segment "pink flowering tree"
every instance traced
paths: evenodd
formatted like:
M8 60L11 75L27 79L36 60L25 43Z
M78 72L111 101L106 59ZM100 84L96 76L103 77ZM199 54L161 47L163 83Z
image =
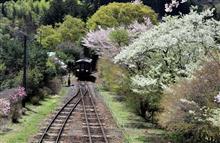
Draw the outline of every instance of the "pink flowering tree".
M11 120L8 120L9 116L11 118L13 122L17 122L19 117L20 117L21 112L20 112L22 108L21 106L21 102L22 100L26 95L25 89L23 87L19 87L17 88L4 91L6 92L2 95L5 95L3 99L2 97L0 100L0 125L1 129L4 129L7 123L6 122Z
M10 101L5 99L0 99L0 117L3 118L8 116L10 112Z
M18 87L14 93L15 94L10 95L11 102L15 103L23 99L26 95L26 93L24 87Z
M104 29L100 27L95 31L91 31L84 37L82 42L84 46L94 50L100 55L107 57L113 57L119 53L123 47L123 46L120 45L111 40L110 36L112 32L119 30L123 30L127 31L128 35L128 39L129 39L128 43L132 43L135 39L139 37L139 35L149 30L153 25L150 19L151 18L145 17L144 19L145 21L141 23L135 21L131 24L125 27L126 26L122 26L114 28L110 28Z
M20 111L22 107L21 108L21 103L22 99L26 96L26 93L24 87L18 87L13 94L10 95L11 107L11 115L12 121L13 123L17 123L18 122L18 118L22 115L19 114L21 113Z
M0 130L3 131L6 129L6 125L8 120L7 117L9 116L11 107L10 106L10 101L2 98L1 100L0 98Z

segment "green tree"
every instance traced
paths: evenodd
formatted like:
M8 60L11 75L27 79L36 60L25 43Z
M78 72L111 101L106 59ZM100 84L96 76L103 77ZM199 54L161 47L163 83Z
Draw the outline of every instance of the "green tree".
M56 24L56 26L54 28L52 25L42 26L37 30L38 36L37 34L37 38L38 42L42 44L44 48L55 49L59 43L67 42L78 43L81 38L86 32L86 28L85 24L81 19L75 18L69 15L68 15L64 18L64 22L62 23Z
M61 35L58 31L57 33L57 27L54 28L50 25L46 26L42 26L37 30L38 36L37 38L38 42L42 44L44 48L55 49L55 48L61 41L62 36Z
M121 46L128 45L129 41L129 34L127 30L125 29L117 29L113 31L109 34L109 36L110 40L114 43L117 43L119 47L120 46L121 48Z
M50 7L43 17L42 20L44 24L50 24L55 25L55 23L60 22L62 22L63 19L65 14L65 7L64 9L65 4L63 0L53 0L52 2L51 0L51 5Z
M68 15L64 18L64 22L63 23L59 25L58 32L61 33L62 37L62 41L64 42L69 41L74 43L80 40L81 38L86 32L85 24L81 19L75 18L69 15Z
M133 21L137 20L138 22L142 22L144 21L144 17L149 17L154 25L155 24L157 23L157 15L150 7L142 5L143 4L124 3L117 3L113 2L115 3L111 3L105 6L100 7L100 9L88 20L87 25L88 29L93 30L97 28L98 26L105 27L115 27L121 25L128 25L132 23Z

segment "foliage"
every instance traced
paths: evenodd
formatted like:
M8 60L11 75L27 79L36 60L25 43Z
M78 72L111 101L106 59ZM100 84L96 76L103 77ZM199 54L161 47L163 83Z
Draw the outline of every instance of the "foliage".
M122 68L119 66L115 64L111 61L107 59L100 59L98 63L98 71L100 72L99 75L102 80L103 84L103 86L107 89L111 91L118 92L120 94L124 94L125 92L129 92L128 88L130 87L126 86L127 74L128 74L126 70L127 69ZM127 87L126 89L124 88ZM119 79L121 80L118 80Z
M14 129L11 131L1 135L0 142L5 143L14 143L15 141L20 143L24 143L26 142L35 135L36 135L39 130L39 126L51 113L51 111L54 111L58 106L62 98L68 93L68 89L67 88L63 88L59 95L60 96L54 96L49 98L49 97L42 101L40 101L41 106L36 106L29 104L27 104L27 108L31 110L27 110L27 116L23 116L22 119L18 120L21 122L18 124L13 124L9 126Z
M82 42L84 46L96 51L99 54L108 57L114 57L114 55L118 54L120 51L123 45L118 45L118 44L111 41L110 36L112 32L116 34L119 33L117 32L119 28L119 32L121 31L124 32L124 36L120 37L117 38L120 38L116 40L121 41L122 41L126 40L126 44L131 43L142 33L145 32L150 29L153 25L150 20L149 18L145 17L143 23L138 23L140 22L135 21L127 27L119 26L121 27L113 28L108 28L106 29L100 28L95 31L91 31L84 37ZM125 36L125 40L124 38Z
M160 125L174 132L177 132L183 135L181 138L187 142L214 142L219 139L219 125L216 124L216 120L218 120L218 117L216 113L218 105L214 102L214 98L220 89L219 85L220 81L219 71L220 69L219 62L214 61L210 61L205 63L203 67L195 72L193 78L189 79L182 80L182 81L166 89L163 96L160 105L163 110L164 111L158 114L158 120Z
M43 82L43 74L38 70L40 69L35 68L30 70L29 69L28 76L28 82L27 80L28 88L28 93L30 94L34 94L32 93L37 92L36 88L37 90L41 85L42 80Z
M11 0L4 4L5 17L6 17L13 21L14 25L10 25L13 27L16 25L17 26L29 33L34 32L36 28L36 27L40 25L40 20L41 18L50 6L50 4L48 0L19 0L15 1Z
M51 25L44 26L43 24L37 31L38 35L37 36L37 41L43 45L43 47L55 50L59 44L63 42L68 42L77 43L85 33L86 31L85 24L81 19L70 17L72 16L67 15L64 19L64 22L62 23L57 24L56 27L52 27Z
M59 25L58 32L61 33L62 37L62 41L64 42L69 41L74 43L75 42L79 41L83 35L84 35L86 31L85 24L82 20L77 18L73 18L72 16L68 15L66 17L65 15L64 21L63 23Z
M44 48L55 49L55 48L61 41L61 37L62 37L60 33L57 32L57 29L53 28L51 25L47 25L47 26L42 25L41 27L37 29L38 36L37 38L38 42L42 44Z
M76 60L80 58L80 53L82 53L83 49L82 47L76 46L78 45L71 43L73 42L62 42L64 43L60 43L57 47L58 49L57 54L59 58L63 60L67 63L67 61L71 59L72 61L73 59Z
M128 65L133 72L135 76L134 78L139 77L145 78L147 80L143 80L142 79L143 83L137 84L137 88L146 87L144 84L149 87L149 84L154 87L156 86L160 90L166 86L170 83L174 82L180 77L184 77L190 75L191 72L202 59L206 58L210 51L218 47L217 43L219 38L218 32L220 28L219 22L211 18L207 19L207 17L212 17L212 11L208 10L199 14L193 10L189 15L182 16L181 18L177 17L169 17L164 18L164 22L145 33L140 36L134 43L129 46L125 48L116 56L115 61L121 63Z
M130 108L130 104L127 103L123 101L119 101L115 99L117 99L117 95L113 94L115 93L107 92L101 88L100 91L100 95L103 96L104 101L108 107L112 114L112 115L118 126L122 131L125 138L124 142L131 143L144 143L149 142L162 143L166 143L170 142L163 137L167 134L167 132L163 130L158 128L153 124L146 122L142 117L138 116L131 111ZM135 100L133 100L134 104Z
M113 31L109 34L110 41L111 40L113 42L118 44L119 47L120 45L120 47L124 45L128 45L129 41L129 38L128 31L124 29L117 29Z
M57 23L63 22L63 17L64 19L65 15L70 15L73 17L83 18L85 21L90 12L89 7L88 9L87 4L86 2L82 2L78 0L52 0L50 3L50 7L42 18L42 20L43 24L48 25L53 25L53 26Z
M57 78L55 78L53 79L49 81L48 80L48 84L47 87L51 89L53 95L58 94L61 88L61 81Z
M142 4L122 3L111 3L106 6L102 6L87 22L87 25L88 29L93 30L97 29L99 25L100 26L104 28L111 27L116 27L122 25L128 25L132 23L134 21L142 22L144 21L144 17L149 17L154 25L155 24L157 23L157 16L153 10L150 7L142 5Z

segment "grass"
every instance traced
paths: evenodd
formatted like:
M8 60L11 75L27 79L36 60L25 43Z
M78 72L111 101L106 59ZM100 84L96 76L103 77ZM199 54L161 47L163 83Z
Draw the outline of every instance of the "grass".
M112 93L101 90L100 93L102 96L105 102L112 113L113 117L122 131L125 137L124 142L129 143L156 143L167 142L169 141L165 141L164 137L165 135L165 131L155 128L154 124L148 123L142 118L133 113L127 106L125 102L120 102L114 99L115 95Z
M9 128L13 130L10 130L9 132L0 135L0 143L27 143L32 136L36 134L39 130L40 124L57 106L60 102L61 97L67 94L67 88L62 88L59 95L57 96L52 96L42 101L40 106L36 106L29 104L27 106L30 110L31 111L27 111L27 115L23 116L23 117L18 124L11 124L10 123Z

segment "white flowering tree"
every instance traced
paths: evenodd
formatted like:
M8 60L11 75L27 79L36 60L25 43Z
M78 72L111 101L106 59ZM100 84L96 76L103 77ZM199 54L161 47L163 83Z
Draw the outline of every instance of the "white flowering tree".
M175 82L178 77L188 76L190 73L190 71L194 69L198 63L209 56L210 56L210 50L219 48L218 41L220 37L220 22L213 19L212 16L212 10L208 10L198 13L194 10L191 10L190 14L182 16L175 16L173 17L169 16L164 18L162 23L156 26L144 33L132 44L124 48L115 58L115 62L128 65L130 69L132 69L135 76L132 78L136 87L141 88L145 87L145 90L151 86L155 87L156 86L161 89L170 83ZM143 80L138 80L141 78Z

